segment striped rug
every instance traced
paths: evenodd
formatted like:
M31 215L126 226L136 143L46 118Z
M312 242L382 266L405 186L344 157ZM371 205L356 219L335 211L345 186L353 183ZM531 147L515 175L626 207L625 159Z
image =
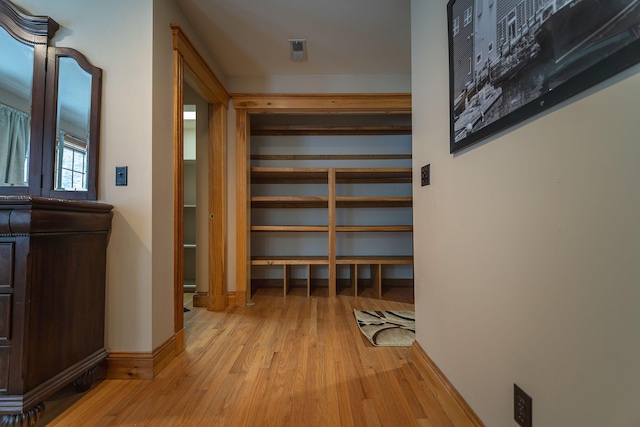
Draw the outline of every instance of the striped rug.
M366 311L354 310L354 314L359 328L365 337L375 346L411 346L415 339L415 312L410 310L380 311Z

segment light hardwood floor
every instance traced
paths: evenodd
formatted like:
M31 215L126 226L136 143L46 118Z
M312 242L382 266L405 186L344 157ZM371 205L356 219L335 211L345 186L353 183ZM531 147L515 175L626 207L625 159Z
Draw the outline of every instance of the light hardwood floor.
M353 316L353 309L413 309L413 304L341 295L332 300L323 296L304 297L295 290L284 299L280 290L260 289L254 299L255 305L231 308L217 314L198 307L185 314L187 333L187 349L167 366L155 380L102 380L80 397L65 389L46 402L47 413L39 425L63 426L432 426L464 427L474 425L443 387L438 387L432 376L423 374L410 359L410 347L374 347L360 334Z

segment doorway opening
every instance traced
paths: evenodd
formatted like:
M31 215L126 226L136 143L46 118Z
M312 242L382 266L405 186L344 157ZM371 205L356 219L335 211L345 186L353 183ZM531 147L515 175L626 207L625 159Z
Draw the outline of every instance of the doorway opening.
M225 292L226 232L226 149L226 112L230 96L178 25L172 23L174 55L174 331L176 338L178 354L186 347L186 333L184 325L185 233L185 173L184 114L185 96L189 97L189 91L197 93L207 105L200 116L206 124L205 139L206 143L201 146L208 148L203 158L198 156L196 164L206 166L206 178L201 181L207 183L199 190L199 194L205 194L203 208L206 232L201 230L196 233L202 240L202 245L198 239L195 244L204 248L198 258L205 261L200 263L206 266L207 276L204 280L206 284L198 284L198 276L196 276L196 285L198 289L206 289L201 297L208 310L224 310L228 303ZM197 206L202 205L198 200Z
M189 305L196 307L207 307L207 301L209 294L209 262L208 251L209 243L208 238L209 234L209 165L207 161L209 157L209 126L208 117L209 103L187 82L184 86L183 131L183 181L184 197L183 210L184 266L183 283L184 299L191 298Z

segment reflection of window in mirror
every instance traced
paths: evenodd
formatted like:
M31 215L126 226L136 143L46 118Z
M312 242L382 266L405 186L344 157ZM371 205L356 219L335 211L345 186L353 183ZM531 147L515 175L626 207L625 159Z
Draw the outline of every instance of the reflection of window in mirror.
M0 186L28 186L28 160L31 122L30 117L34 61L34 52L33 47L19 42L0 27Z
M57 159L55 176L57 177L56 185L56 189L75 190L83 190L87 188L87 145L86 140L64 132L60 132L57 140L56 159Z
M82 69L74 58L66 57L60 57L58 67L58 98L57 121L57 138L54 177L56 190L69 190L78 191L87 189L87 158L89 146L89 134L91 103L91 75Z

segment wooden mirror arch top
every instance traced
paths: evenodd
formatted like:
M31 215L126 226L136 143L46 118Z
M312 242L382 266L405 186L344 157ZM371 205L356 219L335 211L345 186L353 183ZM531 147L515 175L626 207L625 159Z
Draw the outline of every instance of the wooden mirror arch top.
M24 12L12 3L6 0L0 0L0 25L4 28L15 38L25 43L34 44L42 44L47 45L49 40L52 39L59 28L59 24L54 20L47 16L32 16Z
M30 98L30 107L21 110L29 116L30 128L27 154L20 158L24 159L22 168L18 172L19 159L14 158L0 162L0 195L37 196L64 199L97 200L98 159L101 110L102 70L94 65L80 52L72 48L49 46L49 41L60 27L58 23L50 17L29 15L7 0L0 0L0 31L4 31L16 41L33 48L33 81ZM75 91L68 83L70 79L64 79L60 64L62 58L71 58L86 75L86 97L77 98L78 105L84 106L82 111L70 102L76 102L73 97L65 95ZM77 118L87 117L84 123L67 130L63 125L63 111L70 111L60 106L62 99L70 100L63 107L72 106ZM12 146L7 139L0 139L0 150L4 147L9 151ZM4 177L3 170L13 170L11 182ZM13 74L0 75L10 81ZM73 166L69 167L67 158L73 158ZM25 138L21 138L20 147L25 145ZM24 178L17 182L15 177L22 177L24 168ZM7 107L19 110L14 104Z

